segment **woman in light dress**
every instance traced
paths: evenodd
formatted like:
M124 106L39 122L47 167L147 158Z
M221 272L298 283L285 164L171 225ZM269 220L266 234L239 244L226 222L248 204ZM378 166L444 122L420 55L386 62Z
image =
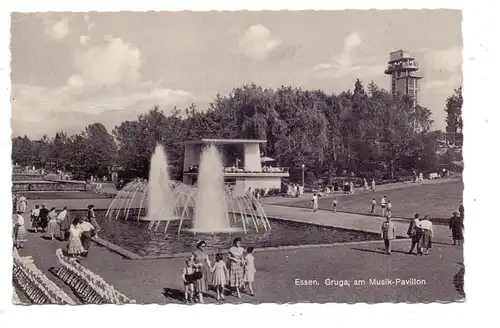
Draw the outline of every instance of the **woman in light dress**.
M80 222L80 218L75 218L69 228L68 252L68 254L72 256L73 257L79 257L83 252L84 254L85 250L82 244L81 239L82 230L79 226Z
M14 243L14 247L18 248L22 248L24 247L24 243L26 240L26 230L24 224L24 218L21 211L18 211L16 215L14 215L13 230Z
M238 237L233 240L233 246L229 250L229 284L231 288L235 288L237 293L237 297L241 299L240 289L244 284L244 261L243 254L244 250L241 246L241 238Z
M429 251L428 251L432 246L432 241L433 231L432 224L430 220L428 215L426 215L423 220L420 221L420 226L422 230L422 235L420 240L421 242L421 247L422 251L421 251L420 255L425 254L425 255L429 255Z
M211 266L210 260L207 253L203 250L207 243L203 240L197 242L196 246L197 250L193 252L192 256L193 262L193 267L195 268L195 272L201 273L201 277L198 273L194 282L195 289L195 293L197 293L198 299L200 303L203 303L203 293L206 293L208 289L208 276Z
M49 212L48 215L48 226L46 234L46 238L51 238L49 239L54 240L56 236L60 236L60 227L57 220L57 213L55 207L52 207Z

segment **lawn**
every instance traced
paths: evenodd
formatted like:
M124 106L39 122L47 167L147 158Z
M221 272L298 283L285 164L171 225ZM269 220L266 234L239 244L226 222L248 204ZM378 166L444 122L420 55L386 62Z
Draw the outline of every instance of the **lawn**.
M28 199L45 199L43 200L52 199L101 199L112 198L104 194L98 194L90 192L80 191L82 192L68 192L49 191L45 192L23 192L23 195Z
M449 218L463 201L463 181L452 181L446 183L423 185L412 187L382 191L370 192L359 192L352 195L338 196L338 211L359 214L369 214L370 212L372 198L375 198L377 202L377 214L380 214L380 200L385 194L392 204L392 216L398 218L412 218L416 212L422 215L428 215L433 218ZM283 206L287 206L307 208L311 208L311 198L278 204ZM333 196L328 196L319 199L319 209L331 210Z

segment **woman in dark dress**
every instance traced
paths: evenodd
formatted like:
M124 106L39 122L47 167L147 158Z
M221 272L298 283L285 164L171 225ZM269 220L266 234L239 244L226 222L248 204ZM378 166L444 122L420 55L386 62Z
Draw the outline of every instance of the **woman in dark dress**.
M452 233L453 245L456 246L456 245L460 246L462 243L464 238L463 235L463 231L464 227L462 218L458 216L458 212L453 212L453 216L450 220L449 227Z
M205 241L202 240L197 242L196 246L197 250L193 252L192 258L193 260L193 266L195 269L194 282L195 292L198 296L199 303L203 303L203 293L206 293L208 289L208 273L210 272L211 266L210 260L204 248L206 245Z

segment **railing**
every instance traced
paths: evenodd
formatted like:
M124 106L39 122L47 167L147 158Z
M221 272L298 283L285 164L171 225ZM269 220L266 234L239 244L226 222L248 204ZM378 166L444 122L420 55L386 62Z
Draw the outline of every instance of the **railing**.
M118 304L136 303L136 301L129 298L115 289L114 287L110 285L101 277L83 266L74 260L64 256L61 249L57 249L56 255L61 266L60 268L54 268L52 272L71 287L82 301L91 304L103 304L107 303Z
M62 290L35 266L31 257L20 257L16 250L13 251L13 282L27 297L30 301L36 304L66 304L75 305L75 302ZM19 298L16 300L20 303Z
M228 167L224 167L226 168L223 168L224 173L233 173L237 174L238 173L289 173L289 168L287 167L271 167L263 168L259 171L247 170L239 168ZM185 173L199 173L198 169L190 169L185 171L183 172Z

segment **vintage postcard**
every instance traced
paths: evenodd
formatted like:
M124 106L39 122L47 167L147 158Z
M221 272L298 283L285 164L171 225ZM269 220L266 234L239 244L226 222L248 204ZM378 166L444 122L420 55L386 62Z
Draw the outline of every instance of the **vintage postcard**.
M12 215L13 303L18 304L195 304L450 302L465 301L463 248L465 219L463 196L462 43L461 10L434 10L340 11L82 12L12 13L11 18L12 96Z

